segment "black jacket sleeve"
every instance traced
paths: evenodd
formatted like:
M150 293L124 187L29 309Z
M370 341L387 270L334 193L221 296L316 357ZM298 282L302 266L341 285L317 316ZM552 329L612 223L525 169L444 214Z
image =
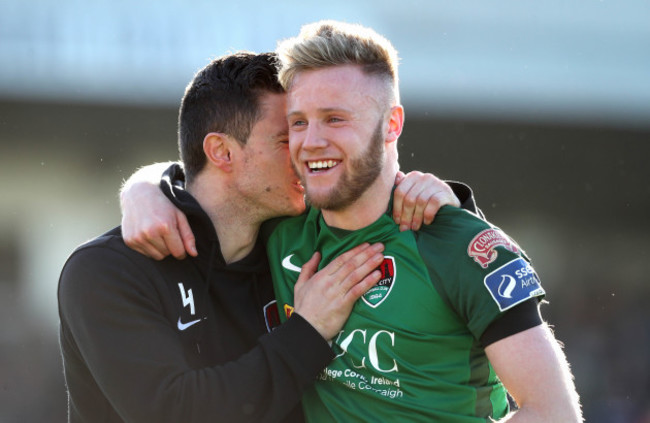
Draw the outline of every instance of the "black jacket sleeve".
M58 291L61 326L61 347L63 352L66 381L70 395L70 421L191 422L241 421L260 422L282 421L293 408L298 419L303 419L298 405L304 390L311 385L320 370L332 360L333 354L326 341L304 320L298 315L274 331L261 337L257 345L248 353L216 367L192 369L186 361L178 333L166 315L164 299L154 281L157 269L143 260L139 262L136 255L112 247L110 242L102 241L77 250L69 259L62 272Z
M473 193L472 189L467 185L461 182L453 181L444 181L449 185L456 196L459 200L462 208L471 212L483 219L486 219L482 211L477 207Z

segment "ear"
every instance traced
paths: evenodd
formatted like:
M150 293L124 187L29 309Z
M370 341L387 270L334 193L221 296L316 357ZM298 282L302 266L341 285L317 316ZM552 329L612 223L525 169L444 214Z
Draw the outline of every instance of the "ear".
M397 141L402 132L404 121L404 109L402 105L398 105L391 108L388 122L388 132L386 140L387 143Z
M232 162L231 155L232 141L227 134L211 132L204 137L203 144L203 149L207 159L211 164L225 172L230 172L232 169Z

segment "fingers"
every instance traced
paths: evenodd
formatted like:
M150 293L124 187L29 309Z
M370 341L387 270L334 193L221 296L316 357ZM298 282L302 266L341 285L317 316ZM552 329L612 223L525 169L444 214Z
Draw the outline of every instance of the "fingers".
M170 254L177 259L184 259L187 253L193 256L198 255L195 245L195 238L185 215L179 210L173 209L171 217L174 220L172 224L154 219L142 223L144 227L141 232L133 237L131 244L126 244L134 249L157 260L161 260Z
M341 267L348 263L352 260L356 259L360 263L360 257L366 257L361 254L368 249L371 245L366 242L359 245L351 249L340 255L330 262L323 270L328 274L332 275L339 271ZM377 245L382 245L380 244L374 244Z
M354 257L343 264L333 276L336 280L340 280L339 289L347 295L351 289L364 280L369 275L380 265L384 258L383 254L384 246L378 243L370 246L366 248ZM353 301L357 298L350 298L348 299ZM361 293L365 292L367 288L361 291ZM379 280L377 279L375 283Z
M395 185L399 185L402 181L404 179L405 175L402 171L397 171L395 181Z
M419 229L422 222L422 214L426 204L426 199L420 196L422 190L426 188L427 179L427 175L417 171L414 171L409 173L401 184L396 187L393 210L399 215L399 222L396 218L396 223L400 224L400 231L403 231L415 228Z
M424 222L426 224L431 224L440 208L445 205L460 206L459 202L449 185L445 183L433 175L415 171L407 174L402 182L396 187L393 205L393 215L396 223L400 225L400 231L410 230L419 230Z
M163 235L159 235L160 231L164 231L164 227L160 227L154 230L141 230L131 234L127 234L123 233L123 238L126 245L142 254L150 257L156 260L161 260L169 254L169 252L163 240Z
M161 253L148 244L139 244L127 243L125 242L128 247L144 255L159 261L163 259L166 255ZM139 246L142 245L142 247Z
M315 254L308 262L303 265L298 281L294 287L294 312L299 314L313 326L326 340L330 340L341 328L347 319L357 299L379 280L381 273L377 268L383 260L383 244L370 244L364 243L339 256L324 268L317 272L320 254Z
M140 245L141 248L148 252L148 255L157 260L161 260L171 254L166 239L170 239L171 235L169 224L163 223L159 223L144 231L144 239Z
M319 252L315 252L309 261L303 264L300 274L297 281L297 285L305 282L311 278L317 271L321 256Z
M171 255L180 261L186 257L186 253L184 245L181 238L177 236L178 232L172 232L169 236L164 238L163 240L165 243L166 251L166 255Z
M180 238L183 251L183 258L185 252L186 252L192 256L197 257L198 253L195 242L195 238L192 231L186 216L180 211L176 211L177 232ZM172 249L170 244L170 250L176 258L182 258L176 255Z
M403 203L404 199L407 194L411 189L415 183L415 178L413 174L416 172L409 173L409 178L403 176L398 183L396 177L396 183L397 185L394 192L393 205L393 218L396 223L400 226L403 219L402 212L403 214Z
M449 202L444 200L446 197L444 192L440 191L440 187L436 185L437 186L427 187L420 192L415 200L413 200L415 204L413 213L413 217L410 224L410 229L415 230L419 230L422 224L422 223L431 224L440 208Z
M434 220L436 215L441 208L446 205L450 205L454 207L460 207L460 202L449 185L440 181L442 185L436 185L429 188L421 194L424 198L428 198L426 206L423 212L424 223L431 224Z
M175 225L171 230L167 231L167 233L163 236L162 241L169 252L173 256L177 259L183 259L186 257L186 253L184 244L179 228Z
M432 223L435 218L435 216L439 210L441 206L439 202L430 200L427 204L423 212L423 219L424 223L428 225ZM420 227L412 229L415 230L419 230Z
M347 293L348 300L353 302L360 298L364 294L373 286L377 284L380 279L382 274L380 270L376 269L369 274L361 281L350 288ZM381 264L381 261L378 263Z
M423 219L425 224L431 224L435 218L435 216L439 210L443 205L449 204L448 198L448 194L442 191L432 192L436 190L432 189L430 193L429 199L423 212ZM456 198L452 191L451 195Z
M347 293L353 286L361 281L381 263L383 259L384 244L379 243L372 244L364 243L340 255L319 272L317 272L321 256L317 251L308 262L303 265L301 273L298 279L298 283L308 280L317 273L318 283L325 283L335 288L337 292Z
M180 212L177 218L178 223L178 227L185 249L187 253L194 257L198 256L198 252L196 246L196 241L188 221L184 213Z
M410 229L415 230L419 229L422 222L422 213L426 205L425 200L417 196L420 194L415 192L417 188L415 187L409 191L408 195L404 197L400 223L400 231L405 231Z
M122 225L122 233L125 244L131 248L158 261L171 254L175 257L180 259L186 257L186 248L191 255L196 255L195 241L186 217L165 196L156 185L148 184L135 184L128 190L124 190L121 195L121 203L123 212Z

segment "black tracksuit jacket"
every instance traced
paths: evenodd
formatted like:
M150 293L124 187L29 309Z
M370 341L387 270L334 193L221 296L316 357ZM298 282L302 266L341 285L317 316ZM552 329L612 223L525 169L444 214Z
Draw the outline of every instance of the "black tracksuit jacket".
M171 180L176 176L171 171L171 178L163 179L162 190L187 215L197 241L199 257L180 260L171 257L161 261L150 259L126 247L119 227L77 248L65 263L59 282L60 341L69 400L69 422L246 422L302 421L300 397L334 356L327 342L299 315L269 332L266 327L278 325L271 279L264 247L259 242L247 257L236 263L225 264L214 227L195 199Z

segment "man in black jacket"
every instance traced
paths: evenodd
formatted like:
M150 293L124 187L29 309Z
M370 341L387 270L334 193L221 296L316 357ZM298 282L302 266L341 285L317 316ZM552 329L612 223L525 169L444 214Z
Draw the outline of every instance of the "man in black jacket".
M383 258L381 245L361 245L345 253L317 274L318 254L304 266L296 290L295 318L279 326L265 250L258 240L260 225L270 218L301 213L304 209L303 190L291 166L288 151L284 93L276 78L273 55L240 53L215 60L197 74L184 95L179 114L179 145L186 177L178 167L170 169L160 186L168 199L185 214L195 236L198 255L179 260L170 257L156 262L126 247L119 227L79 247L66 262L59 281L60 336L69 400L70 422L116 422L301 421L300 396L334 355L327 342L338 332L357 298L378 281L379 272L374 270Z

